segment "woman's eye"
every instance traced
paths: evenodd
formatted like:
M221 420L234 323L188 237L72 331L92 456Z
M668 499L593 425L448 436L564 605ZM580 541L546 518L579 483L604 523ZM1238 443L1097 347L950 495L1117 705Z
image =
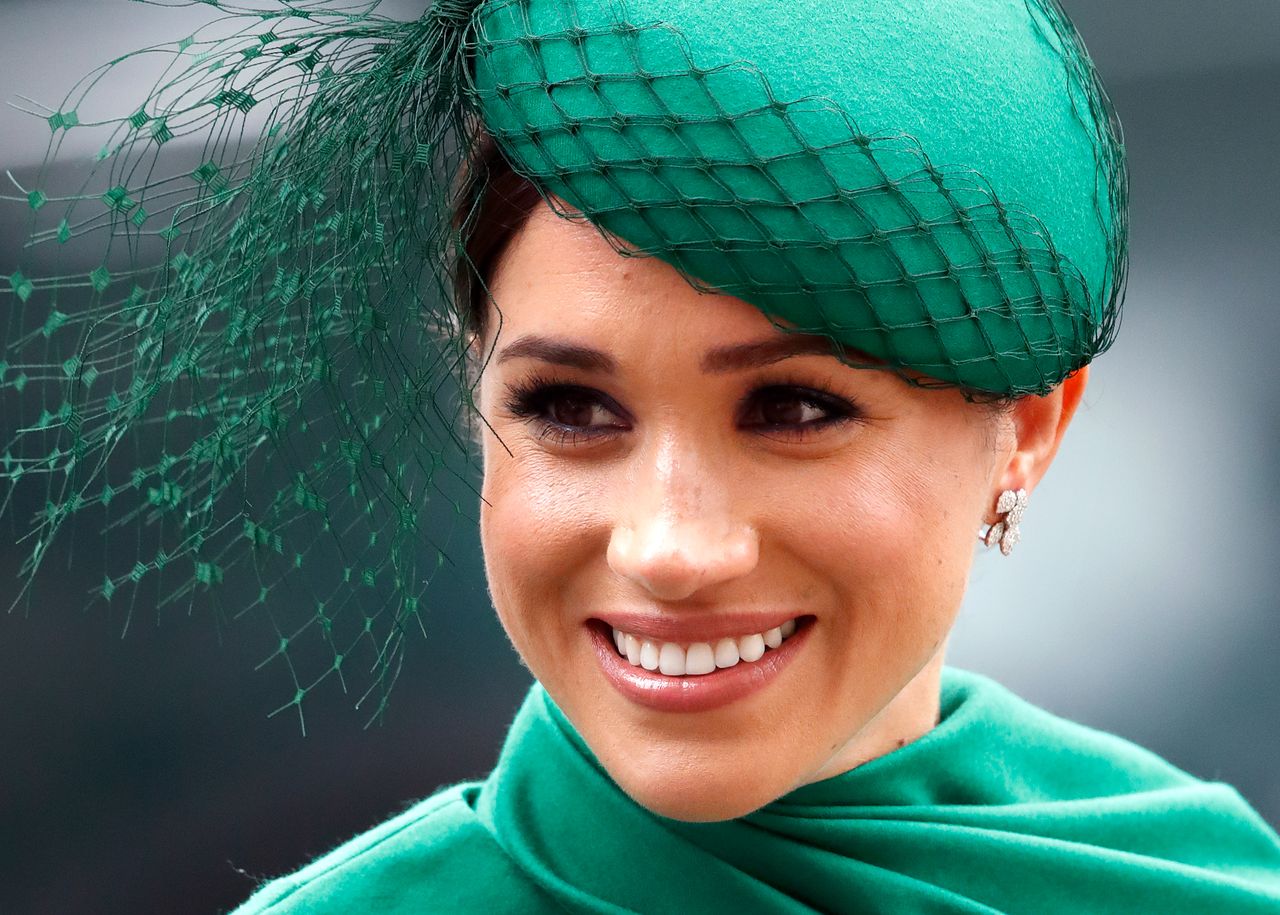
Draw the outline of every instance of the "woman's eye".
M614 433L627 425L619 417L619 411L605 395L593 389L572 385L535 381L529 384L512 388L506 407L512 415L532 425L540 437L562 444L574 444Z
M757 390L749 397L742 422L745 426L762 428L773 431L792 431L800 433L853 417L857 413L853 405L833 395L814 390L789 386L774 386Z
M535 381L512 388L507 403L508 412L534 428L538 436L562 445L602 440L630 427L623 412L607 395L595 389L571 384ZM748 395L740 411L738 424L747 429L770 437L787 439L800 438L824 428L860 416L854 404L832 394L799 386L775 384L755 390Z
M545 404L546 417L556 424L571 427L588 427L606 422L610 418L610 414L600 403L584 393L570 390L548 397Z

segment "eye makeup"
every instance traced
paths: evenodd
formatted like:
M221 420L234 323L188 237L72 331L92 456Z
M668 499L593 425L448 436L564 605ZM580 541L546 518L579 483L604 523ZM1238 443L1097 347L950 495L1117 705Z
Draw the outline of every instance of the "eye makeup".
M534 374L509 386L503 405L508 415L527 424L538 438L560 445L580 445L615 437L631 428L630 415L612 397L597 388L549 375ZM798 441L837 425L861 419L862 410L846 398L808 384L781 379L753 385L736 405L734 421L738 428L777 440Z

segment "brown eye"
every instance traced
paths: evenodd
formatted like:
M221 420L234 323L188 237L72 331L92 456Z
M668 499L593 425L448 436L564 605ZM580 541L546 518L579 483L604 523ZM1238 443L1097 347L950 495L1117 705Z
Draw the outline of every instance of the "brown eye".
M609 397L596 389L551 381L535 377L510 389L506 406L511 415L529 424L539 438L561 445L575 445L606 440L625 430L629 426L623 410Z
M748 410L748 424L768 426L802 426L815 424L850 413L847 408L842 409L837 405L828 403L829 397L791 387L772 387L757 391L753 398L754 402Z
M860 411L856 406L842 398L822 391L795 385L772 385L754 390L747 398L739 421L741 425L770 437L798 438L838 423L860 417Z
M763 398L760 407L760 416L763 423L769 425L799 425L823 418L827 412L793 393L782 392L772 394Z
M601 414L606 414L597 400L577 391L565 391L548 398L546 406L547 418L557 424L570 427L586 427L599 423L602 418Z

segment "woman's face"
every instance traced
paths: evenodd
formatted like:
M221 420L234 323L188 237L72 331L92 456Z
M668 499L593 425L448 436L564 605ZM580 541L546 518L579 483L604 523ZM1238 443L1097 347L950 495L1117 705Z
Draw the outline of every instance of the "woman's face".
M922 391L883 371L853 369L832 356L824 341L779 331L760 311L736 298L699 293L661 260L620 257L593 227L557 217L542 205L511 243L490 286L501 313L490 314L491 357L483 372L478 403L493 432L485 440L482 534L490 591L501 621L520 655L619 785L641 805L672 818L703 821L741 816L803 784L837 774L914 739L935 724L943 649L964 593L978 528L990 512L1013 448L1008 423L953 391Z

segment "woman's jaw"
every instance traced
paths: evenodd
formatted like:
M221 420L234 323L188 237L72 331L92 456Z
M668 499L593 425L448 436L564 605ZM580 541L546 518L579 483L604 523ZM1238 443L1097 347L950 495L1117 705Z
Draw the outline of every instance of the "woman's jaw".
M718 821L748 814L803 784L834 776L898 748L926 733L937 721L939 676L945 648L941 645L901 688L891 687L884 666L868 662L861 678L850 668L833 675L830 664L848 661L850 653L828 643L819 616L803 615L794 633L757 658L703 675L672 675L631 665L601 621L589 621L581 627L599 675L580 684L554 680L549 689L614 779L634 800L657 814L684 821ZM854 733L847 730L850 720L862 724Z

